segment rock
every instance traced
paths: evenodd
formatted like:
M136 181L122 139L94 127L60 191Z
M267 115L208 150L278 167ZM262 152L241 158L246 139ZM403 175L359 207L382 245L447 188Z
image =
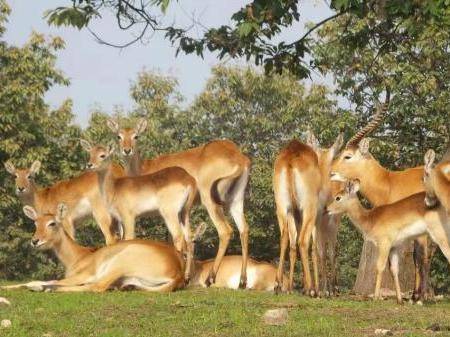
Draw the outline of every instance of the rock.
M0 304L11 305L10 301L3 297L0 297Z
M6 319L4 319L0 322L0 326L3 328L7 328L11 327L11 323L12 324L10 320Z
M288 312L286 308L279 308L281 309L277 309L267 310L265 313L263 317L264 323L268 325L283 325L287 323L288 317Z
M375 331L375 335L380 336L392 336L393 334L391 330L385 329L376 329Z

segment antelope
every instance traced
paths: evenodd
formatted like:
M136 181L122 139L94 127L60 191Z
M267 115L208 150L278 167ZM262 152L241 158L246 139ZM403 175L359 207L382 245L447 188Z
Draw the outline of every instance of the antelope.
M247 285L247 289L265 291L273 291L275 286L275 282L277 270L275 266L267 262L259 262L249 257L247 271L248 278ZM239 289L240 272L242 261L242 256L238 255L228 255L223 258L220 268L216 276L216 280L213 287L235 289ZM214 262L213 258L205 261L195 261L195 271L191 280L190 286L196 286L207 287L207 279L211 268ZM204 232L207 224L202 224L197 227L193 242L197 241ZM283 282L282 291L286 290L287 286L287 278L283 278Z
M70 237L62 224L68 213L68 207L61 202L57 207L56 214L44 213L39 215L32 206L24 206L23 210L27 217L34 221L36 229L31 241L32 246L41 250L52 250L65 267L65 278L61 280L43 281L37 281L2 287L8 289L26 288L37 291L76 292L85 291L102 292L115 287L124 288L131 287L148 291L169 292L184 286L183 268L183 262L179 253L170 245L159 242L143 240L117 241L117 243L97 249L80 246Z
M225 211L229 210L239 231L242 251L242 262L240 282L240 288L246 288L246 272L248 256L248 226L244 214L244 195L248 183L251 163L248 157L242 154L237 145L228 140L216 140L188 150L161 156L152 159L142 160L137 145L137 138L146 130L147 122L143 119L139 120L135 128L128 128L120 129L118 124L110 119L107 123L109 127L117 136L119 140L120 151L126 162L127 174L132 175L140 175L153 173L165 168L177 166L183 168L195 179L202 204L206 209L218 233L219 239L219 247L208 278L208 284L214 283L216 275L229 243L233 231L225 215Z
M123 224L124 240L135 239L135 221L137 217L149 213L160 213L173 239L174 245L179 252L183 252L187 249L186 281L188 280L193 258L193 253L186 244L192 240L189 217L197 192L195 181L185 170L179 167L169 167L153 173L140 176L122 177L115 176L114 169L109 159L114 151L114 146L88 146L90 156L87 167L97 171L101 193L113 217Z
M289 253L290 263L288 289L289 293L293 288L293 277L298 243L303 270L303 285L305 293L313 296L319 293L319 282L317 254L317 245L313 241L312 258L314 273L314 290L312 284L309 262L309 251L310 239L315 232L316 224L321 223L324 210L330 195L330 167L333 159L342 144L342 135L338 136L334 144L328 149L321 149L317 140L312 133L308 133L308 145L295 140L291 141L279 154L275 160L273 182L277 215L280 232L280 257L277 274L276 292L281 288L286 249L289 241ZM297 229L300 225L301 220L301 229Z
M433 241L438 245L450 264L450 219L443 208L428 209L424 203L425 192L417 193L393 203L366 210L361 204L357 195L360 185L359 180L350 180L346 185L344 190L335 195L333 202L327 207L329 214L336 214L346 213L352 222L362 233L366 239L371 241L377 246L378 250L376 261L376 281L374 295L374 299L381 299L380 290L382 277L388 258L390 263L390 271L394 280L396 291L397 302L402 303L402 296L398 277L399 267L399 248L406 241L424 234L429 234Z
M447 152L439 163L434 168L433 166L435 159L435 152L432 150L428 150L425 156L424 182L426 194L425 201L426 206L431 208L436 206L440 203L450 214L450 146Z
M100 188L97 177L96 172L86 172L76 177L56 183L50 187L40 188L36 185L34 179L40 169L41 165L41 161L34 161L30 168L24 169L15 168L11 161L7 161L4 166L8 172L15 177L16 193L23 205L32 205L38 212L47 213L54 213L58 203L63 202L69 207L69 211L64 221L64 225L67 232L71 238L75 238L75 225L77 225L88 216L92 215L95 220L98 224L105 238L106 244L110 244L116 241L116 236L111 231L111 226L112 220L100 193Z
M331 180L338 181L344 181L348 179L358 179L360 182L360 193L370 202L372 206L377 207L395 202L417 193L424 191L424 186L422 182L424 171L422 166L412 168L400 171L391 171L385 168L370 154L369 149L370 140L365 137L377 127L381 122L389 104L389 95L387 95L385 103L379 106L372 120L349 140L341 154L337 157L332 166ZM414 244L415 282L415 288L413 294L413 300L420 300L427 296L428 277L430 265L431 254L428 250L428 240L426 234L425 236L416 238Z

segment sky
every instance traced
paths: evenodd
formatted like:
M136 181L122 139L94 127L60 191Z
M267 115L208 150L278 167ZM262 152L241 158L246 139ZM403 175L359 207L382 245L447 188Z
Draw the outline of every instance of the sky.
M162 34L155 34L144 44L140 43L121 49L99 44L87 29L63 28L49 26L43 17L46 10L70 4L71 0L7 0L12 9L5 37L6 41L15 45L21 45L25 43L33 30L47 35L60 36L65 40L66 48L58 53L57 67L69 78L71 83L69 87L55 86L46 94L46 101L54 108L58 106L67 98L73 99L74 104L75 122L83 126L87 125L91 109L98 107L110 114L116 106L127 110L131 109L132 103L129 93L130 84L135 79L138 72L144 69L158 71L162 74L174 76L179 80L179 90L186 100L184 104L190 104L202 90L210 74L210 68L221 62L214 54L206 53L204 59L194 55L175 54L175 49ZM205 27L215 27L225 24L231 24L230 16L250 1L237 0L180 0L172 2L164 22L185 26L191 23L193 17ZM317 22L333 14L324 0L302 0L300 4L302 20L288 31L283 33L279 38L289 41L293 40L305 32L304 26L306 22ZM107 41L119 44L129 41L133 36L133 32L120 32L113 15L108 15L91 23L90 28ZM332 85L332 81L315 74L312 81ZM244 60L224 60L229 64L245 64ZM201 34L201 28L197 27L191 32ZM309 85L312 80L306 80Z

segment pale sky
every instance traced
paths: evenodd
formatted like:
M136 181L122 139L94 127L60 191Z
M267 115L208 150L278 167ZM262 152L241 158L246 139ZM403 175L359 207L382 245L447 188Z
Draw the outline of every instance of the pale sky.
M211 67L220 62L214 55L206 52L204 60L194 55L187 56L181 53L175 58L175 48L160 34L156 34L144 45L139 43L122 50L99 44L86 29L79 31L74 28L59 28L48 25L42 15L46 10L71 3L70 0L7 0L12 9L5 38L10 44L21 45L26 41L33 30L44 34L61 36L66 41L66 48L58 53L57 65L71 81L70 87L53 87L46 96L46 101L53 107L57 107L65 98L72 98L74 102L74 111L77 123L86 126L91 108L98 105L109 114L116 105L128 110L132 105L129 93L130 83L141 69L157 70L163 74L169 74L179 78L179 89L188 104L201 92L210 74ZM212 27L231 23L230 16L250 1L234 0L174 0L167 14L167 22L175 22L182 25L191 22L192 15L205 26ZM302 22L280 36L287 40L293 40L304 33L304 23L309 22L317 22L333 14L323 0L304 0L300 2ZM130 33L123 33L116 26L115 18L111 15L91 23L90 28L106 40L117 43L126 42L131 38ZM331 82L315 74L312 81L331 84ZM225 61L231 64L238 62L244 64L244 60L234 61ZM307 79L307 84L312 83Z

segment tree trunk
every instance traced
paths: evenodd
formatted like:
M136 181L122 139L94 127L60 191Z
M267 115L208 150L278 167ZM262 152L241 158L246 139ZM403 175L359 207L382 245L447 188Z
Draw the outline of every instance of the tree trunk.
M365 295L370 295L374 293L376 272L376 258L378 249L371 241L364 241L356 281L353 290L356 294ZM413 256L413 242L406 242L400 250L399 273L399 277L402 293L406 293L412 291L414 287L415 274ZM383 276L381 289L384 296L395 295L395 286L389 268L389 263L387 263Z

